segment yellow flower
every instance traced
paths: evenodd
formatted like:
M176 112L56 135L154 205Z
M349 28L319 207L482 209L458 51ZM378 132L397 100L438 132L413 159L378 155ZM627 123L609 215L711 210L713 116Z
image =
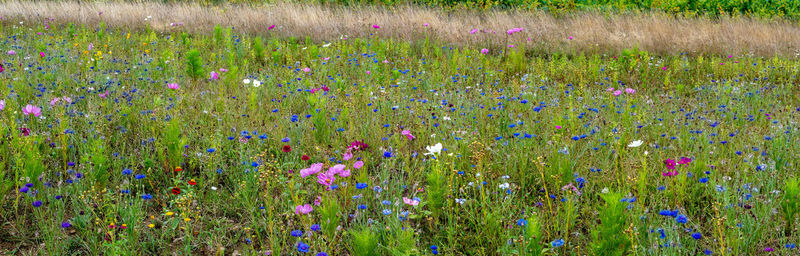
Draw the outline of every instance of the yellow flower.
M166 216L170 216L174 215L174 213L170 211L166 213Z
M191 220L191 219L187 217L188 218L184 218L185 223L186 222L190 222Z
M154 228L155 226L155 225L151 223L152 224L148 224L149 229L150 228Z

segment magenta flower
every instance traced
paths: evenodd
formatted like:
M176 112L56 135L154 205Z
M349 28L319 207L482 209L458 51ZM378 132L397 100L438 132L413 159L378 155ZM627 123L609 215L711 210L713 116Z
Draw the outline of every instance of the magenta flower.
M569 36L568 39L569 40L573 40L573 36Z
M175 83L168 83L167 86L169 89L176 90L180 88L179 84Z
M10 50L6 53L9 55L16 55L16 52L14 50Z
M54 98L50 101L50 105L53 106L54 106L62 99L60 98L56 97L58 98Z
M621 90L617 90L613 92L614 96L618 96L622 94L623 92Z
M341 171L337 174L341 177L346 178L344 177L348 177L352 174L351 173L350 169L346 169Z
M297 205L295 211L297 215L304 215L310 213L313 209L313 207L309 204L306 204L302 205Z
M480 52L483 54L486 54L490 51L486 48L482 48Z
M212 71L211 73L210 71L210 79L213 80L217 80L219 79L219 75L216 71Z
M323 164L321 163L314 163L316 164L312 164L309 168L301 169L300 172L302 178L306 178L308 176L318 173L322 170Z
M524 29L520 27L521 28L514 28L507 30L507 34L510 35L511 35L515 33L520 32Z
M428 27L429 26L429 22L428 24L427 22L423 24L423 26Z
M351 152L351 150L349 150L344 153L343 158L344 161L348 161L348 160L352 159L353 155Z
M380 26L376 24L371 26L376 29L380 29Z
M274 29L272 28L275 28L275 25L274 24L270 26L269 25L268 30Z
M64 96L62 98L63 102L64 101L68 104L72 103L72 101L70 97Z
M22 110L24 115L28 115L32 114L36 117L39 117L41 114L41 109L38 107L33 105L27 104Z
M470 34L474 34L478 32L479 30L476 28L472 30L471 29Z
M679 173L676 171L669 171L665 172L662 172L662 176L666 177L670 177L675 176Z
M4 100L0 100L0 111L3 110L4 110L5 106L5 102Z
M109 95L109 91L106 91L106 92L98 94L98 96L104 99Z
M610 87L606 89L607 92L611 92L615 91L615 88L611 87Z
M408 140L412 140L416 137L413 135L412 135L410 130L408 129L401 131L401 135L407 136Z
M666 164L667 169L672 170L674 170L676 166L676 164L675 160L669 158L665 160L664 161L665 166Z
M362 168L364 164L362 161L357 161L353 164L353 168L358 169Z
M636 90L631 88L627 88L626 87L625 92L629 94L633 94L637 91Z
M323 173L319 173L321 174L317 175L317 181L318 183L327 187L329 187L332 185L335 180L335 176L333 174Z
M40 57L44 58L45 56L45 52L41 52L39 53Z
M302 71L307 73L311 71L311 69L307 67L306 67L302 69Z
M677 164L682 165L684 165L688 164L692 161L691 158L681 157L681 159L679 160Z
M419 204L419 202L418 200L410 199L406 197L403 197L403 199L404 203L408 205L415 206Z

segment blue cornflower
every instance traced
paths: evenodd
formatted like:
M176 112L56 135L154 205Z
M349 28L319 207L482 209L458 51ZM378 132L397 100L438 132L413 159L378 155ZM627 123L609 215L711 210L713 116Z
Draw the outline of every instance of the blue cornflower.
M153 198L152 195L148 194L145 194L140 197L144 200L148 200Z
M693 238L696 240L698 240L702 238L702 234L698 232L694 232L696 233L692 233L691 236Z
M357 183L356 186L357 189L363 189L367 187L368 185L365 183Z
M676 221L679 223L684 224L688 221L686 217L687 216L681 215L679 215L676 217Z
M147 176L143 174L137 174L136 176L135 174L135 179L139 180L142 179L143 179Z
M286 137L282 139L281 142L288 143L286 142L290 142L290 138Z
M311 225L310 229L313 231L319 231L320 229L320 225L318 224L315 224Z
M524 219L520 219L517 221L517 225L522 226L523 226L527 225L528 221Z
M307 253L309 251L310 247L309 245L302 242L299 242L297 245L297 250L300 252Z
M324 252L320 252L315 255L317 256L328 256L328 254Z
M34 201L32 204L32 206L37 208L41 206L42 204L42 202L37 200L38 201Z
M389 215L393 212L389 209L385 209L381 212L385 215Z
M389 151L385 151L383 154L384 157L387 158L391 158L393 156L391 152Z
M212 148L208 148L207 151L209 153L213 153L217 150L213 148Z
M552 247L556 248L564 245L564 243L565 243L563 239L558 239L551 242Z
M303 232L300 230L295 230L291 231L290 235L294 237L299 237L303 235Z
M128 168L122 170L122 172L123 175L130 175L132 174L132 170L130 169L126 169Z
M709 179L706 177L702 177L704 178L700 178L699 181L699 182L703 183L707 183Z
M367 206L364 204L360 204L359 206L358 204L358 209L363 210L367 209Z

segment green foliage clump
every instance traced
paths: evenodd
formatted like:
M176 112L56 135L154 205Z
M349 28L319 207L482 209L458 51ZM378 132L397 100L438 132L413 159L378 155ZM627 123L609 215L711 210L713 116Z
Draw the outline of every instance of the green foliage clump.
M596 255L627 255L630 249L631 243L628 238L624 233L627 221L627 216L625 212L627 204L621 201L622 197L620 193L610 192L601 195L605 203L601 208L599 214L600 224L593 230L592 235L593 240L591 246Z

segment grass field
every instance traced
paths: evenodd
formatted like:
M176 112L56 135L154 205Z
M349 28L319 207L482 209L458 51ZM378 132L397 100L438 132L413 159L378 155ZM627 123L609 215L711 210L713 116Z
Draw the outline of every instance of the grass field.
M525 43L493 48L481 43L456 44L435 36L406 39L380 36L393 31L379 22L368 26L371 33L318 40L290 38L291 31L275 28L249 34L222 26L191 31L101 24L94 26L48 19L4 17L0 22L0 195L0 253L26 255L630 255L797 255L800 182L797 173L800 64L793 54L717 54L655 53L643 48L625 47L604 53L591 53L564 46L564 52L535 52ZM526 35L529 31L507 27L500 34Z

